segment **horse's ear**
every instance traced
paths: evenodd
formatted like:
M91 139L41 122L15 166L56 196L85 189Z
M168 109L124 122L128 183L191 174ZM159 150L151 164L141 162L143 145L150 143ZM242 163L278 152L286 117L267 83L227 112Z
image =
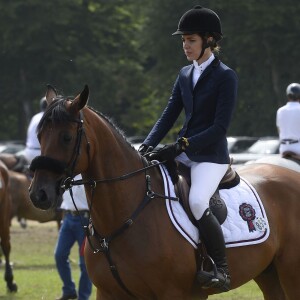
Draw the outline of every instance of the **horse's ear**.
M48 106L57 96L57 92L55 88L49 84L47 84L47 89L45 97L46 97L47 102Z
M87 104L89 96L89 90L88 85L85 85L85 86L82 92L77 96L76 97L73 101L72 105L74 108L75 106L78 111L80 110Z

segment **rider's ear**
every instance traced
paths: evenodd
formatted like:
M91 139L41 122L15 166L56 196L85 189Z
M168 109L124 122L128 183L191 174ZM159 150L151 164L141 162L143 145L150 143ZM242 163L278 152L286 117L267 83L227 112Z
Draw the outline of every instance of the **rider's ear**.
M89 89L87 85L86 84L82 92L74 99L72 103L72 107L76 108L78 111L80 110L87 104L89 96Z
M57 92L55 88L49 84L47 84L47 88L46 95L45 95L48 106L57 96Z

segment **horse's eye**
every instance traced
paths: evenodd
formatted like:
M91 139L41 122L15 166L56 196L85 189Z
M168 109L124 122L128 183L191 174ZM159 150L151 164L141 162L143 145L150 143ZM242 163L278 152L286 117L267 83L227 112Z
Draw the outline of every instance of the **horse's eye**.
M72 141L72 135L68 133L65 133L63 136L64 142L67 142L68 143Z

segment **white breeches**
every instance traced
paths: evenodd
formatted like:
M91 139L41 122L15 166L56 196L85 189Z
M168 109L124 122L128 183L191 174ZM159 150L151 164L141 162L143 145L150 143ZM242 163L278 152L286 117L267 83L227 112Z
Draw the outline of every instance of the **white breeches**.
M186 159L186 155L179 155L176 159L191 168L191 187L189 197L189 202L191 210L196 220L199 220L202 216L205 210L209 207L209 203L210 199L216 190L221 180L225 174L228 168L229 164L219 164L207 162L202 162L200 163L191 161Z

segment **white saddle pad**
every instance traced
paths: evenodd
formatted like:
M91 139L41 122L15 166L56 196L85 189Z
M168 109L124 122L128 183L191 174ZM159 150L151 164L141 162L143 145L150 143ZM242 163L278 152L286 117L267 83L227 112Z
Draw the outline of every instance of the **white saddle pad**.
M270 230L268 220L262 203L259 196L252 185L243 178L242 177L240 183L236 186L230 189L225 189L219 190L220 195L226 204L228 212L227 218L221 227L225 238L226 248L235 247L261 243L265 241L269 236ZM177 201L166 199L166 205L169 216L173 224L178 231L192 244L194 248L197 248L200 241L198 229L192 224L180 203ZM165 190L165 195L172 197L176 197L173 185L167 170L164 166L160 165L160 169L163 177Z

